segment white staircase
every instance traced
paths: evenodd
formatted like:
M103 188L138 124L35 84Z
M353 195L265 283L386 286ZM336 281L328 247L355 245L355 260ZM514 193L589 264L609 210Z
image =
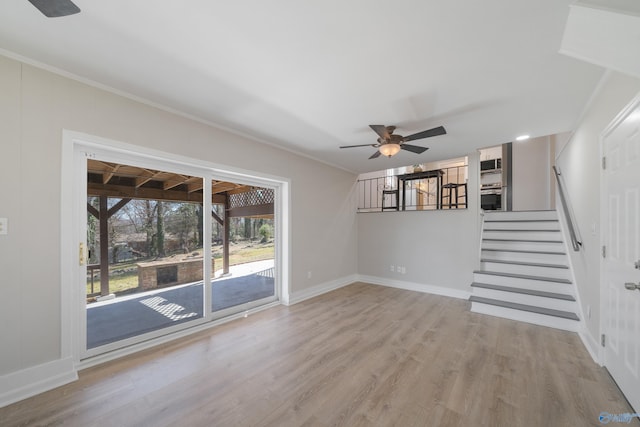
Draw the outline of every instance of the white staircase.
M470 298L472 311L570 331L577 331L579 324L578 309L562 232L556 211L537 211L509 212L495 211L485 213L481 249L480 269L474 272L473 292Z

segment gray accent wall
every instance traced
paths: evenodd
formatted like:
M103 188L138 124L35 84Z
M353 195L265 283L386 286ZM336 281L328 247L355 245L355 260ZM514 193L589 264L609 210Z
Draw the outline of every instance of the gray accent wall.
M457 210L389 212L379 213L358 213L358 271L360 275L395 281L401 286L418 289L422 286L427 286L434 291L449 289L455 291L460 295L470 292L474 269L478 268L480 223L479 206L479 152L468 155L469 167L469 208ZM405 274L397 271L397 266L405 267ZM392 264L395 271L389 270Z

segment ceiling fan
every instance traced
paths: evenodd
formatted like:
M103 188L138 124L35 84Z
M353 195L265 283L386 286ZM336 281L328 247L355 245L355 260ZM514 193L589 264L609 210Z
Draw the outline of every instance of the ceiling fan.
M393 133L396 128L395 126L373 125L369 125L379 136L376 144L366 144L343 146L338 148L346 148L371 146L379 149L368 159L378 158L381 154L390 157L396 154L401 150L406 150L418 154L422 153L428 149L427 147L422 147L414 145L406 144L406 142L435 136L446 134L445 128L440 126L404 137Z
M79 7L74 4L71 0L27 0L32 4L41 12L47 17L61 17L79 13L80 11Z

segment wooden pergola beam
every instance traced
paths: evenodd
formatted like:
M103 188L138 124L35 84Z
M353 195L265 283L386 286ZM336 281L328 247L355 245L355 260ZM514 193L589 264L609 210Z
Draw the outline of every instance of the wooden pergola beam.
M211 213L211 214L214 219L220 226L224 226L224 220L217 215L213 210Z
M189 178L179 175L175 175L179 178L177 179L173 179L167 180L163 182L163 189L165 190L169 190L178 186L185 183L188 179Z
M228 212L229 202L229 198L227 193L224 193L223 198L224 196L224 210L223 233L223 275L229 274L230 268L229 256L230 228L230 224Z
M154 173L150 171L146 170L142 170L144 171L141 171L142 176L135 177L135 186L136 188L140 187L153 179Z
M130 198L124 198L119 201L113 206L108 210L108 216L109 218L119 211L122 208L129 202L133 199Z
M187 183L188 192L191 193L202 190L204 186L203 182L202 180L198 180L200 181L198 182Z
M228 210L227 215L229 217L242 217L269 216L274 214L274 203L267 203L269 204L254 205L239 207L232 208Z
M228 192L228 191L237 189L237 188L241 185L227 182L217 182L212 184L212 191L214 194L217 193Z
M182 191L156 189L154 188L137 188L129 186L93 183L87 183L87 192L88 196L103 196L115 198L123 198L156 200L178 202L183 202L202 203L202 194L194 192L190 193ZM219 204L223 204L226 199L223 195L215 194L212 197L212 203Z
M108 236L108 204L107 206L108 198L106 197L99 197L99 204L100 210L99 219L100 241L100 292L102 296L109 295L109 257L108 251L109 247Z
M100 215L100 211L88 203L87 204L87 211L96 218L99 219Z
M120 167L122 165L116 165L113 167L109 167L110 171L104 174L103 173L102 179L103 177L103 184L107 184L116 173Z

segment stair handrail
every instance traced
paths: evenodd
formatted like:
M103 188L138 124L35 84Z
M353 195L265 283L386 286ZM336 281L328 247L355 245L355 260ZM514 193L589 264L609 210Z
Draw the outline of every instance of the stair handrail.
M574 251L579 251L582 244L581 238L578 230L575 224L575 219L567 198L562 180L561 173L557 167L553 165L553 169L558 185L558 190L564 214L567 224L572 246Z

